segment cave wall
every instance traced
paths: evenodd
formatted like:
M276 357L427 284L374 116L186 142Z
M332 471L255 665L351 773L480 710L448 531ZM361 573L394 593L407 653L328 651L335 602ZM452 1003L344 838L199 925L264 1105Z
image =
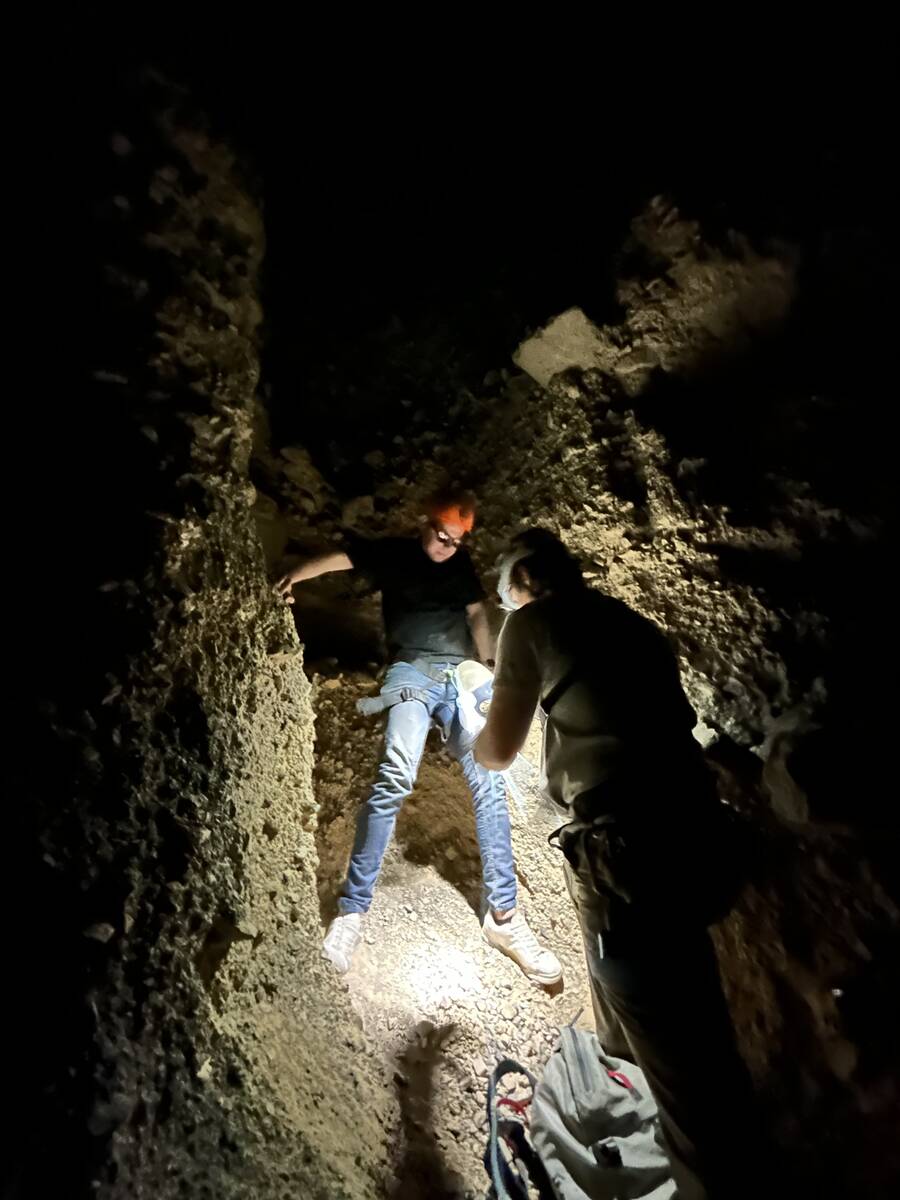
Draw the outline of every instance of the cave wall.
M31 1099L16 1122L8 1170L11 1194L119 1197L364 1197L376 1193L384 1167L389 1105L343 991L320 957L312 770L313 718L301 647L288 617L272 596L250 511L256 495L247 478L252 410L259 374L258 274L265 241L256 185L181 92L147 75L131 92L102 94L71 202L84 259L73 272L81 302L61 332L68 385L56 412L35 412L29 436L43 448L46 511L53 514L53 586L38 589L30 610L33 750L22 778L23 893L30 920L19 927L35 961L16 995L27 1047L14 1047L11 1081Z
M873 644L892 645L890 622L880 600L887 562L886 493L849 459L838 431L871 408L865 378L825 386L809 361L828 352L808 307L809 282L795 247L771 241L761 247L733 230L718 241L661 199L635 219L619 263L620 322L598 328L577 311L562 314L521 345L514 358L532 380L512 379L491 404L473 401L487 421L458 450L460 473L482 481L485 560L513 530L530 521L555 528L584 562L588 576L659 624L671 637L723 794L752 819L763 847L737 911L715 931L720 962L742 1048L756 1079L768 1124L786 1150L798 1186L820 1195L889 1195L900 1176L900 1165L885 1136L900 1110L898 1043L888 1014L897 1005L900 901L893 884L897 859L896 822L873 783L891 762L887 743L877 735L879 705L891 706L873 668Z
M900 1175L891 1135L900 1103L897 1086L900 1051L891 1013L900 1005L900 897L896 892L897 826L879 779L891 777L890 680L876 665L895 642L887 602L890 447L875 434L861 455L859 438L884 427L870 358L861 356L856 306L864 295L877 307L878 275L848 249L861 244L853 230L804 246L705 226L661 198L635 217L618 261L618 320L599 327L577 308L559 314L521 343L510 362L431 407L407 385L400 354L397 414L364 449L335 433L334 461L356 454L365 493L332 486L300 446L259 454L258 469L268 496L258 513L263 524L282 530L274 551L309 552L349 527L375 535L409 530L429 489L451 478L477 489L482 507L473 552L487 579L507 536L531 522L555 528L582 560L588 577L662 626L672 640L722 794L751 820L761 850L736 912L715 931L720 963L742 1049L755 1078L765 1116L799 1194L889 1196ZM310 607L360 600L358 583L341 576L301 601ZM332 653L354 666L348 642L331 629ZM354 742L353 723L345 723L331 740ZM325 798L335 780L319 780Z
M710 231L660 203L637 220L619 266L620 320L599 327L578 312L551 323L476 387L461 387L432 407L405 367L403 408L365 451L370 485L357 494L327 486L300 445L256 461L270 495L249 488L247 459L258 364L257 272L263 248L258 189L177 91L151 78L131 93L114 123L109 99L77 130L46 203L43 239L59 235L68 252L36 270L25 308L40 339L25 349L31 377L15 408L24 415L27 483L19 494L26 580L13 596L13 658L21 656L29 740L15 756L10 878L24 868L8 921L11 954L31 965L14 976L10 1077L15 1105L4 1172L12 1194L362 1196L377 1190L392 1109L340 990L319 963L311 706L297 636L268 594L251 509L272 557L321 545L349 525L371 532L398 532L416 515L423 491L450 474L477 488L484 503L476 554L486 572L506 534L531 521L557 527L598 581L658 622L671 634L725 794L753 818L767 846L765 866L716 940L738 1027L772 1124L808 1189L821 1196L892 1195L900 1172L892 1135L898 1103L896 840L877 775L891 764L890 701L874 670L890 620L883 520L893 445L871 369L889 342L871 330L882 306L865 275L882 248L836 232L813 268L790 247ZM347 633L358 667L373 655L374 604ZM320 606L321 652L329 645L329 597L360 598L344 579ZM332 1135L350 1122L353 1142Z

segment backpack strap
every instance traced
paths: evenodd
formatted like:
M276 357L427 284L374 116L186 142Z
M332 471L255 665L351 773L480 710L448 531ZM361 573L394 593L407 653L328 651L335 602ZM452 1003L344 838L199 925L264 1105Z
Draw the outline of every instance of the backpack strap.
M574 665L557 683L540 702L540 707L545 717L549 716L553 708L562 696L580 677L580 671Z
M485 1165L498 1200L528 1200L528 1185L515 1173L500 1152L500 1136L510 1133L505 1126L519 1123L503 1121L498 1115L496 1098L497 1084L506 1073L517 1073L526 1076L533 1090L536 1084L535 1078L528 1070L512 1059L501 1059L489 1077L486 1100L489 1129L488 1144L485 1153Z
M498 1082L506 1073L517 1073L526 1077L533 1091L537 1083L535 1077L516 1060L502 1059L490 1075L487 1092L487 1111L489 1126L489 1138L484 1157L484 1164L493 1185L493 1192L498 1200L530 1200L529 1185L537 1191L540 1200L555 1200L555 1194L543 1162L528 1138L525 1126L519 1121L503 1118L498 1113L499 1105L505 1104L520 1115L524 1115L522 1110L531 1101L517 1102L501 1097L498 1101L496 1094ZM512 1164L506 1161L499 1149L502 1138L515 1156ZM517 1167L524 1168L525 1178Z

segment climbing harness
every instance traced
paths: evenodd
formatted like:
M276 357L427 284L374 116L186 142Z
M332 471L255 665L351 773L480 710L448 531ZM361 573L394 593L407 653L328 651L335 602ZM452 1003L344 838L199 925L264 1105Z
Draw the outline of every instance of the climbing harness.
M439 699L432 712L432 720L441 732L442 739L445 743L451 735L454 716L458 713L462 733L467 741L473 741L483 727L491 697L492 675L488 668L473 660L466 660L457 665L438 669L423 661L415 660L410 666L436 683L453 685L456 695L451 699ZM376 697L365 697L357 701L357 711L367 716L380 714L398 704L413 700L428 704L432 698L431 689L405 685L400 687L384 688Z
M466 660L456 666L437 670L429 664L419 661L409 664L438 683L452 683L457 693L452 701L441 699L432 710L432 719L445 744L449 741L453 728L454 717L458 717L461 742L472 744L484 726L492 695L493 675L489 669L475 660ZM378 715L398 704L415 699L427 705L431 698L430 689L403 686L382 690L377 696L360 698L356 704L357 710L364 716ZM523 816L528 812L528 803L523 788L513 773L513 767L524 776L526 789L534 790L538 769L519 753L512 767L500 773L519 814Z

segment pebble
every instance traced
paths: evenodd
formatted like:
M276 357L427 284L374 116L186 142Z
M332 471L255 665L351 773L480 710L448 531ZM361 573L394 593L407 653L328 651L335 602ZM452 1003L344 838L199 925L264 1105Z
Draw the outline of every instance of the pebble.
M115 934L115 927L111 924L106 922L102 922L91 925L83 931L85 937L103 943L108 942Z
M517 1009L515 1005L507 1003L501 1006L500 1011L502 1017L507 1020L513 1020L517 1014Z

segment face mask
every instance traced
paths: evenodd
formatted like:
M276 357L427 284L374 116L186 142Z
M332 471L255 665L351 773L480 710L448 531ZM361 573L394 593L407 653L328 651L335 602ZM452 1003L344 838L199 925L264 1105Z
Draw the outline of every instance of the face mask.
M510 590L512 582L512 572L517 563L529 556L530 550L517 549L502 557L500 564L500 572L497 587L502 609L509 612L517 610L521 605L516 603L513 599Z

